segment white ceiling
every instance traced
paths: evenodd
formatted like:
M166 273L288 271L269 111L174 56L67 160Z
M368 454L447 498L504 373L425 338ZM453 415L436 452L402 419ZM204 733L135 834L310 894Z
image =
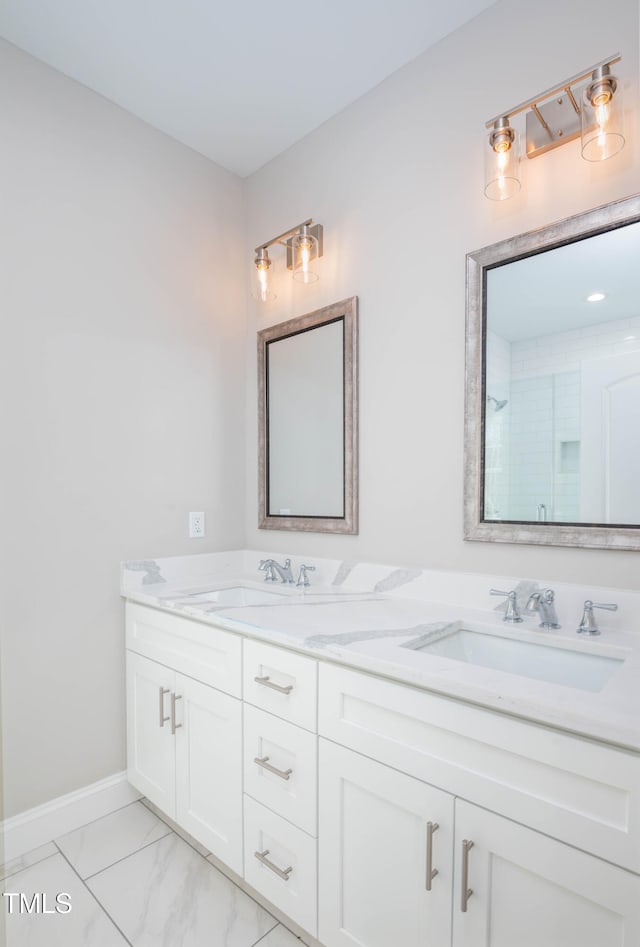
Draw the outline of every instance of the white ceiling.
M0 35L6 39L240 176L249 175L439 40L493 4L494 0L334 0L306 4L296 0L238 0L234 3L217 0L0 0Z
M510 342L540 337L634 317L639 313L640 287L640 223L636 223L489 270L487 281L488 329ZM586 298L594 292L605 293L605 300L589 303Z

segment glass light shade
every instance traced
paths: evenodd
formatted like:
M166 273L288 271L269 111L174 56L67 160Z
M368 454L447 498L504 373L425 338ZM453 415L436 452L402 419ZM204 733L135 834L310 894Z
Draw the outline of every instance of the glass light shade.
M621 87L619 86L615 77L607 74L599 78L594 75L594 79L583 91L581 107L582 141L582 157L586 160L595 162L605 160L621 151L625 143Z
M311 234L306 226L303 226L300 232L294 235L291 242L292 257L293 263L293 279L306 284L314 282L319 279L318 275L310 268L311 261L318 256L318 242L315 237Z
M255 260L255 273L251 293L252 297L263 303L270 302L277 298L271 287L271 283L269 277L269 270L271 263L266 250L260 250Z
M515 195L521 188L519 160L519 139L517 133L510 128L506 120L501 120L501 124L497 122L486 141L484 161L485 165L485 183L484 192L486 197L492 200L499 201L508 199Z

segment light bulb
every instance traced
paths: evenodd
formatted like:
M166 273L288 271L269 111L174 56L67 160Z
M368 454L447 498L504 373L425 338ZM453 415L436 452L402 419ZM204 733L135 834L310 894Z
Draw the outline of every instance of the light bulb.
M301 266L306 278L308 277L310 258L311 260L311 245L308 240L304 240L300 245Z
M271 261L266 248L262 248L257 251L255 260L256 276L254 287L252 291L252 296L261 302L266 303L276 298L269 285L269 269L271 265Z
M519 170L518 138L514 130L509 125L508 118L502 118L496 121L489 135L488 142L489 146L485 152L485 194L489 199L500 201L510 198L520 189Z
M318 256L318 246L317 241L313 234L308 232L307 225L303 225L300 232L292 237L293 271L293 279L300 282L307 284L318 280L318 275L311 270L310 265L312 259Z
M259 264L257 268L258 272L258 281L260 298L263 302L267 300L268 286L268 277L267 279L268 268L263 264Z
M610 158L623 148L625 142L621 96L621 89L616 78L610 74L609 66L604 66L594 71L591 83L584 89L581 111L582 137L582 157L590 161L601 161Z

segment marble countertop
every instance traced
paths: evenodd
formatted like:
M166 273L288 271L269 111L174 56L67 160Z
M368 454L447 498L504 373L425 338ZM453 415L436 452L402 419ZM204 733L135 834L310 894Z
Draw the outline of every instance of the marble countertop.
M307 590L258 580L245 568L246 562L232 555L216 561L214 569L182 570L182 560L148 560L123 564L122 594L126 598L309 655L505 713L640 752L640 635L635 624L619 622L594 638L575 635L576 622L553 631L538 628L537 616L527 617L523 623L514 626L502 621L502 612L493 609L494 600L487 600L487 608L474 607L473 594L461 590L460 605L412 595L427 582L421 571L387 569L386 574L375 574L376 581L345 581L352 571L339 564L319 570L321 581ZM603 682L593 679L588 690L536 678L536 668L523 664L526 673L512 673L415 649L455 621L482 633L559 650L559 663L571 663L571 651L612 660L613 673ZM270 593L267 604L228 605L214 601L216 589L243 587L259 602L264 592ZM636 593L625 593L627 610L636 606ZM534 583L520 583L520 599L527 594ZM181 564L173 571L168 563Z

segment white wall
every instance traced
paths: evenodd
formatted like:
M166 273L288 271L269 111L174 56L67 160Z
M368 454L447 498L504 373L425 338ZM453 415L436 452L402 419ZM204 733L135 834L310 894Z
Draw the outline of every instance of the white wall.
M123 612L118 590L120 560L238 547L243 544L245 293L243 182L99 97L5 43L0 43L0 323L0 580L4 596L3 672L5 795L6 817L125 769ZM205 510L209 536L204 540L187 539L187 511Z
M281 278L276 302L261 312L254 305L252 326L255 330L355 294L360 298L360 535L354 538L257 531L255 344L250 339L248 353L246 545L283 551L535 577L626 587L638 587L637 557L635 553L464 542L462 538L463 457L465 253L640 190L640 155L636 115L638 108L638 0L611 0L605 9L595 0L539 0L503 0L403 69L248 179L248 262L251 248L311 215L325 226L325 257L318 262L319 283L299 288ZM484 199L482 154L484 121L619 50L624 58L619 68L629 109L628 145L620 155L599 166L580 159L579 140L526 164L523 191L512 200L498 205Z

